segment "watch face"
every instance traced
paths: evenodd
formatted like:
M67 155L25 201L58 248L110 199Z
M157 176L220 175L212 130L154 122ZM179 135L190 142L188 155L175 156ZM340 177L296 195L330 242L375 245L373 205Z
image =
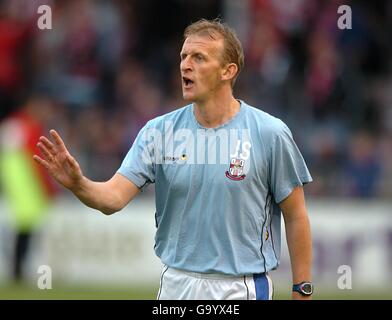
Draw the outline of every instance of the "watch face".
M308 295L312 294L313 289L311 284L309 283L305 283L301 286L301 290L304 294L308 294Z

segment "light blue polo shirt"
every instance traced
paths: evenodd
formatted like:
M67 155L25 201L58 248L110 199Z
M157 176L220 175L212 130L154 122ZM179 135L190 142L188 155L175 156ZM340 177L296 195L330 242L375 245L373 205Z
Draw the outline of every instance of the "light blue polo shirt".
M118 171L141 189L151 183L155 183L156 207L156 221L155 252L164 264L174 268L195 272L238 275L262 273L276 268L280 260L281 234L281 212L277 204L286 198L294 188L312 181L309 171L288 127L280 120L241 101L240 111L229 121L220 127L212 129L203 128L195 118L192 104L149 121L140 132Z

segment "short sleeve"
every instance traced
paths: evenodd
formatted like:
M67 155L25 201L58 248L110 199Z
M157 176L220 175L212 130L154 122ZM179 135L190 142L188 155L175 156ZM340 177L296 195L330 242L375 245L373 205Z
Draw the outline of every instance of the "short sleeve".
M276 203L279 203L289 196L293 189L297 186L301 186L307 183L312 182L312 178L310 174L303 158L292 136L290 129L283 123L282 127L272 141L271 150L269 177L270 187Z
M117 173L118 173L124 176L134 183L139 189L143 189L150 184L155 182L155 164L153 160L154 156L154 142L149 140L149 122L140 131L135 140L131 148L124 159Z

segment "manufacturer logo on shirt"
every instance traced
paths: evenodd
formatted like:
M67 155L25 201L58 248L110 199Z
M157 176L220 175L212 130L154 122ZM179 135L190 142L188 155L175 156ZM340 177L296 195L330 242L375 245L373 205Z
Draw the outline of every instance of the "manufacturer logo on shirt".
M164 156L164 158L163 158L165 163L172 162L185 161L189 158L188 157L186 154L182 154L182 155L178 157L172 156Z
M232 180L237 181L243 180L246 176L247 175L243 174L244 170L245 160L234 158L232 158L230 163L230 167L228 171L226 171L226 177L227 177Z

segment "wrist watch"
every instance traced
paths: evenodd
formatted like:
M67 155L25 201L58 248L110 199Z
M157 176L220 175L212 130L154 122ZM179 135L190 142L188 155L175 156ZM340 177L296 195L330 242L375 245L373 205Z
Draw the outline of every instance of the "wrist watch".
M306 281L298 284L294 284L292 290L293 292L297 292L304 296L308 296L312 295L314 288L314 287L311 282L306 282Z

